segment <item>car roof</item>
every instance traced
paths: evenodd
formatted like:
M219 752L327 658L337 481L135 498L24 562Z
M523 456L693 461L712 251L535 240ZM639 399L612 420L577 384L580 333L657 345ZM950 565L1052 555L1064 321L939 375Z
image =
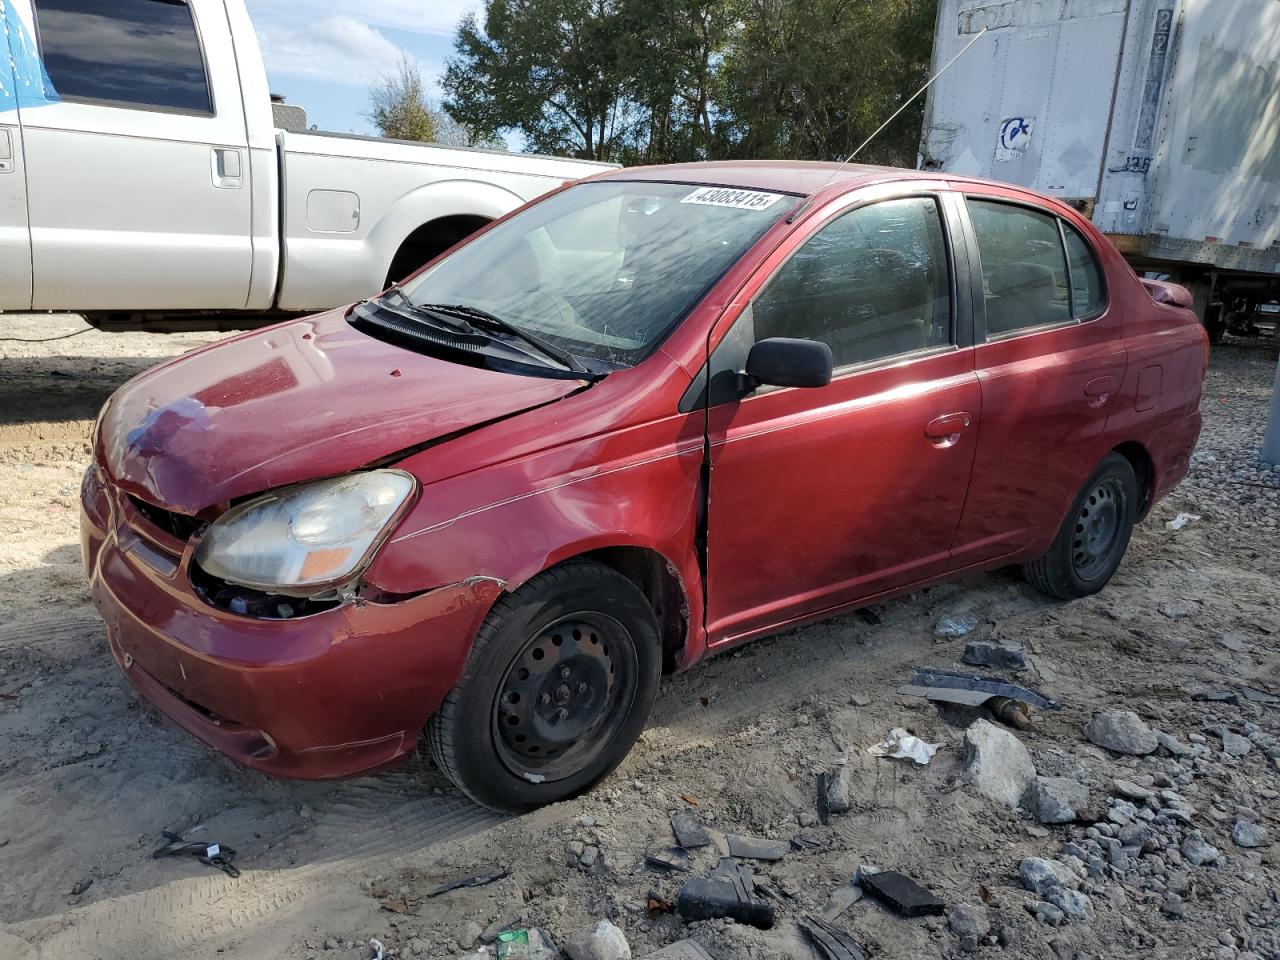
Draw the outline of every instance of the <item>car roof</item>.
M762 160L745 160L741 161L700 162L623 168L598 175L591 179L672 182L784 192L807 197L833 184L846 188L852 188L866 182L905 179L938 179L938 173L896 167L809 161Z

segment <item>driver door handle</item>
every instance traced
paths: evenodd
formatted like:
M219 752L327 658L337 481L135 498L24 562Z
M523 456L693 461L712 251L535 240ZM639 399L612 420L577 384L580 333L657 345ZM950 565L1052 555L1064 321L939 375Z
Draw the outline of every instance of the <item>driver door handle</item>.
M943 448L953 446L959 439L962 432L970 427L973 419L970 413L962 411L939 416L929 422L925 428L925 432L936 447Z

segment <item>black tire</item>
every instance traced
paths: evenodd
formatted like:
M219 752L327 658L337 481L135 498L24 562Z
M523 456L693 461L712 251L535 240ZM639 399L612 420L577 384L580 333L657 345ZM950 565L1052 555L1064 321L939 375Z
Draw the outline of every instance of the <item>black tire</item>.
M657 694L661 667L661 647L655 613L640 589L620 573L595 561L575 560L543 572L495 604L479 630L460 680L428 723L426 736L436 763L459 788L478 803L503 812L519 812L578 795L609 774L622 761L641 732Z
M1112 452L1103 458L1074 501L1053 543L1043 556L1023 565L1024 576L1038 590L1050 596L1066 600L1088 596L1101 590L1111 578L1124 556L1138 512L1140 496L1136 474L1130 462L1122 455Z

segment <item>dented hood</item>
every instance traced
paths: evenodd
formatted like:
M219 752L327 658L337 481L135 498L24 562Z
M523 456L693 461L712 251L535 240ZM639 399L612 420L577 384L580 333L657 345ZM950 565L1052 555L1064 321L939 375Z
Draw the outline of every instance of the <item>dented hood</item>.
M581 388L583 381L537 378L475 368L419 354L376 340L348 326L340 310L239 337L166 362L125 384L108 402L99 424L97 457L112 481L126 491L175 511L194 513L212 505L287 484L340 474L436 438L503 418L555 400Z

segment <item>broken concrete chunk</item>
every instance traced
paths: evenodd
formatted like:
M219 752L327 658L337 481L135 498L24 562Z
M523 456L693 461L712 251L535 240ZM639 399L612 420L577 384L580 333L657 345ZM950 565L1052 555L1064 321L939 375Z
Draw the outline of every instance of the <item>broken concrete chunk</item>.
M1096 714L1085 728L1085 735L1094 744L1117 753L1140 756L1152 753L1157 749L1158 741L1153 731L1133 711L1109 711Z
M1199 831L1194 831L1183 840L1181 847L1181 855L1188 862L1195 866L1200 866L1219 861L1222 855L1219 850L1205 841Z
M1045 858L1031 857L1022 860L1019 866L1019 876L1024 887L1042 897L1046 896L1049 890L1056 887L1076 888L1079 884L1079 878L1065 864Z
M670 821L673 832L679 846L688 849L694 849L709 845L711 841L697 816L692 811L686 810L671 817Z
M1028 807L1039 822L1049 824L1058 824L1071 822L1079 818L1088 808L1090 794L1086 785L1074 779L1063 777L1037 777L1027 791Z
M1267 831L1262 825L1250 821L1240 820L1234 826L1232 832L1232 840L1238 846L1245 848L1257 848L1267 844Z
M988 667L1000 670L1020 671L1026 669L1026 661L1025 654L1021 649L1001 644L982 641L970 641L966 645L962 658L963 662L973 666Z
M620 929L608 921L602 920L592 927L577 931L566 941L565 952L571 960L630 960L632 953L626 937Z
M791 847L789 841L755 838L736 835L729 835L727 839L731 856L767 861L774 861L782 859L790 852Z
M832 775L827 778L825 796L828 809L832 813L844 813L850 809L850 795L852 776L851 767L847 764L842 766Z
M945 905L942 900L904 875L895 871L883 871L864 877L861 884L870 895L874 896L895 912L903 916L912 917L939 914L944 911Z
M1092 922L1094 916L1092 906L1088 896L1078 891L1058 886L1050 888L1045 895L1046 899L1053 905L1059 908L1068 917Z
M977 720L966 730L964 738L964 768L963 779L982 795L992 800L1016 809L1036 775L1034 764L1027 749L1015 735L984 720Z
M950 908L948 916L949 927L954 934L961 939L971 937L976 941L981 941L990 931L990 920L986 908L980 905L958 904Z

